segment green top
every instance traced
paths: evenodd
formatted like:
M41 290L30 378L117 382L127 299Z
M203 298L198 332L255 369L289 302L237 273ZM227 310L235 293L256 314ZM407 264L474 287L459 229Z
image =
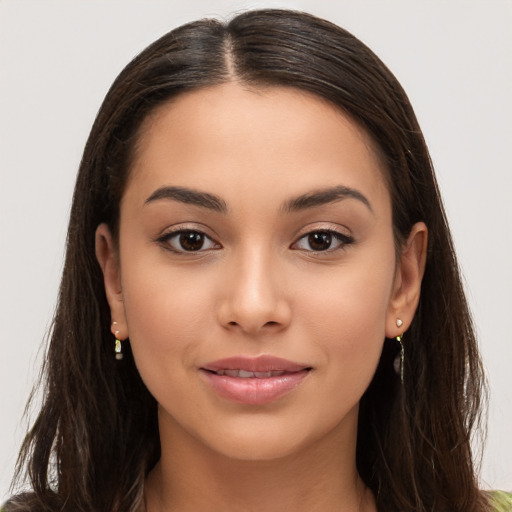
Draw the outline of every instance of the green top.
M494 512L512 512L512 494L507 492L499 491L494 491L491 493L492 497L492 503L494 507Z

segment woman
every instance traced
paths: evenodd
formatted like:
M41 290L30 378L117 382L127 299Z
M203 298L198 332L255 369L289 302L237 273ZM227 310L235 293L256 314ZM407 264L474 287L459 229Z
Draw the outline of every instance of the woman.
M105 99L87 143L75 189L61 291L46 365L48 393L20 456L20 472L26 464L34 492L13 498L6 510L244 510L473 511L498 510L496 499L477 490L469 437L480 418L482 371L449 233L425 143L410 104L397 81L369 49L347 32L315 17L287 11L255 11L238 16L226 25L210 20L186 25L159 39L123 70Z

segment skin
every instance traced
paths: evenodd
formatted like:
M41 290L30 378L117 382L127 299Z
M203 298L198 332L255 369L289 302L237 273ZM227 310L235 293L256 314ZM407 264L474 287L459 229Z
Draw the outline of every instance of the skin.
M407 330L416 309L425 262L427 231L422 222L415 225L397 260L392 230L391 205L382 167L367 135L349 118L319 98L291 88L250 89L234 82L184 94L161 108L145 121L136 157L121 205L119 247L113 241L107 225L99 226L96 239L97 254L104 273L106 292L121 340L129 337L137 367L150 392L158 400L162 458L148 478L145 501L149 512L201 510L309 510L375 511L375 502L358 477L355 462L358 404L375 371L385 337L394 337ZM240 354L246 356L272 355L308 365L312 369L300 385L278 400L262 405L239 404L218 395L198 369L209 362ZM225 203L227 213L169 198L148 200L158 188L183 187L216 195ZM296 197L340 186L357 191L362 197L344 197L316 206L288 212L283 206ZM200 231L206 235L201 250L184 251L175 229ZM310 232L325 237L325 230L341 233L322 245L311 245ZM399 329L395 319L404 321Z

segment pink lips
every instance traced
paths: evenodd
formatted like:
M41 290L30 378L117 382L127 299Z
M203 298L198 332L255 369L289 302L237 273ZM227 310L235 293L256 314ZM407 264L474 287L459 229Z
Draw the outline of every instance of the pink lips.
M261 356L256 358L236 357L223 359L207 364L200 369L202 374L217 393L227 399L239 403L251 405L263 405L274 401L282 397L291 391L301 383L311 370L309 366L270 356Z

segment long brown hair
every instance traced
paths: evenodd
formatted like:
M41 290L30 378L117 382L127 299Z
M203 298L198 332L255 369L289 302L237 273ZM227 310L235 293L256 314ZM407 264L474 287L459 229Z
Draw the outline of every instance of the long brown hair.
M478 490L470 443L473 431L479 426L483 384L482 368L446 219L425 141L405 92L388 69L361 41L337 26L307 14L280 10L248 11L225 24L215 20L203 20L180 27L163 36L134 59L119 75L103 102L86 145L75 188L68 235L64 271L45 366L43 407L21 449L17 477L27 472L32 491L12 499L6 510L135 511L141 503L144 478L160 456L156 403L141 381L128 346L123 361L114 360L109 313L101 272L94 253L95 229L104 221L117 233L120 203L143 120L160 105L183 92L233 80L256 86L288 86L308 91L329 101L362 126L370 135L387 170L387 180L392 202L395 239L399 249L415 222L424 221L429 229L428 255L419 307L405 339L405 375L403 384L392 369L397 346L387 339L375 377L361 400L356 462L362 479L374 493L379 511L485 511L486 499Z

